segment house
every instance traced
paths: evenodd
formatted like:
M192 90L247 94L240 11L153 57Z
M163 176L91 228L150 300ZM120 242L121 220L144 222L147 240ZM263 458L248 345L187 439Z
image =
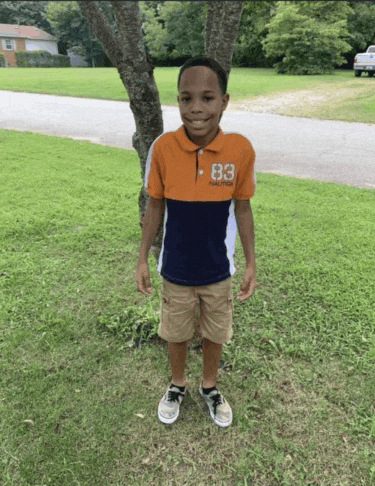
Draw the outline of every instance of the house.
M5 56L7 67L17 67L14 51L31 51L40 50L47 51L51 54L58 55L58 44L56 38L50 34L40 29L33 26L14 25L6 24L0 24L0 50ZM75 55L68 50L68 54L71 59L71 66L86 66L89 64L80 56Z
M32 26L25 26L4 24L0 24L0 51L5 55L7 66L12 67L16 67L15 51L27 51L42 50L50 52L52 54L58 54L57 40L53 36L42 30Z

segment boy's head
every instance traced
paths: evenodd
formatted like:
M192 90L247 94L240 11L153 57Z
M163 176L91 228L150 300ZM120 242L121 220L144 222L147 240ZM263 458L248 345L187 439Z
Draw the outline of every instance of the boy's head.
M211 142L216 135L221 117L228 104L229 96L226 92L227 86L227 77L226 73L220 64L213 59L205 56L197 56L190 59L181 67L178 78L178 100L181 118L190 139L199 146L204 146Z

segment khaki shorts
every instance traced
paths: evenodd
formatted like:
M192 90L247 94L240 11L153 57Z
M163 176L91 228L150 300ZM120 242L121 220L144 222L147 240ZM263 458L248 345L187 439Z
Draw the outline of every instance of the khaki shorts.
M190 340L197 330L202 337L219 344L223 344L229 342L233 335L232 324L233 297L232 288L232 279L230 277L220 282L203 286L185 286L172 283L163 278L160 297L161 305L161 318L158 331L158 335L163 339L169 342L182 342Z

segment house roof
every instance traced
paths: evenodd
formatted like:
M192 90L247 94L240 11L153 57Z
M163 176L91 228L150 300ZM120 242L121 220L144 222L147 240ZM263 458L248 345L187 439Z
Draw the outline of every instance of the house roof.
M33 26L14 25L8 24L0 24L0 37L13 38L40 39L38 40L57 40L52 35L44 31Z

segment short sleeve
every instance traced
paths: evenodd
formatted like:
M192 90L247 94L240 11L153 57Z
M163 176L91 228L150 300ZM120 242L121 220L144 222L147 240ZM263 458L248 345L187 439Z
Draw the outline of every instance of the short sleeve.
M255 167L255 152L252 146L248 140L246 140L246 145L244 145L241 160L238 171L236 181L236 185L233 194L232 198L234 199L245 200L250 199L254 195L256 184Z
M146 190L149 195L156 199L164 199L164 185L162 175L162 158L160 154L156 143L158 139L156 139L150 148L146 162L144 186Z

